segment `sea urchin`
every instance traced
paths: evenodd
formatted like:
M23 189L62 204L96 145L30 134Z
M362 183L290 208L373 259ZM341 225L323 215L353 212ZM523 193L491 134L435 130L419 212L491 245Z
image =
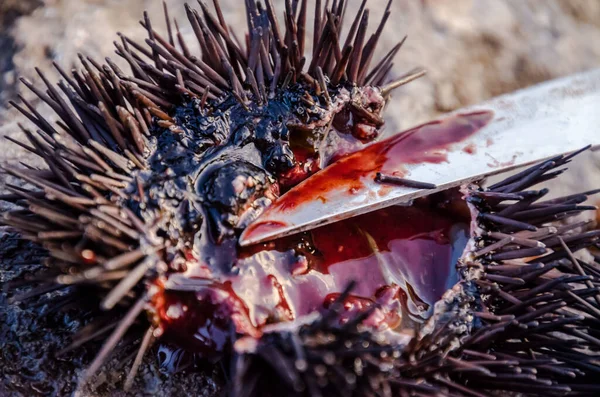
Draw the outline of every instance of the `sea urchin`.
M21 80L60 117L56 125L45 119L30 102L13 103L37 128L21 127L29 142L14 142L44 159L49 169L5 167L5 171L32 187L6 185L11 194L0 197L21 207L4 215L3 222L47 251L46 266L27 281L35 286L13 296L13 302L25 302L59 290L57 309L86 297L88 324L77 333L65 352L100 337L105 342L83 376L82 383L94 376L122 340L140 341L124 385L129 388L144 355L157 338L207 359L231 362L230 389L234 395L443 395L482 396L494 391L559 394L595 394L600 388L592 378L600 369L597 359L600 348L600 295L597 263L576 258L574 252L597 245L600 233L591 222L554 224L594 207L581 205L592 192L544 201L548 189L526 190L559 175L575 154L553 158L485 189L474 184L419 200L410 207L394 207L284 239L243 249L237 245L239 234L281 194L319 170L376 139L383 124L382 112L392 90L422 75L416 70L391 83L386 81L402 41L372 67L374 53L390 13L391 0L373 34L367 36L369 13L364 0L345 35L341 34L347 1L316 1L312 57L305 58L308 0L286 1L282 29L271 0L246 0L248 33L241 42L225 22L218 0L214 0L214 13L201 1L199 11L186 5L187 15L201 49L201 56L192 55L176 23L173 31L166 5L167 35L157 32L146 14L141 22L148 33L145 46L121 35L116 51L132 68L128 75L107 57L105 66L81 55L82 69L69 74L57 67L64 80L54 86L38 69L46 90ZM483 114L462 115L461 121L482 120Z

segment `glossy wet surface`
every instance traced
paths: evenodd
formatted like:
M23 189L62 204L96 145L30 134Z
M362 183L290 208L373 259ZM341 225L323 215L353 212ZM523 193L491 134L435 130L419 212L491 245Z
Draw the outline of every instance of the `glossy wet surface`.
M346 319L378 303L378 307L365 323L374 328L402 330L415 327L430 315L432 306L457 280L455 265L467 242L468 236L468 218L461 203L436 199L435 201L422 200L412 207L395 206L366 215L333 224L307 233L244 249L237 254L237 260L232 273L219 275L220 282L215 282L210 266L193 260L188 262L188 267L181 282L175 289L186 289L186 292L168 290L158 295L162 300L158 302L160 322L168 338L180 346L210 356L227 348L234 333L259 336L264 325L295 320L316 311L321 312L352 280L357 283L351 297L345 301Z

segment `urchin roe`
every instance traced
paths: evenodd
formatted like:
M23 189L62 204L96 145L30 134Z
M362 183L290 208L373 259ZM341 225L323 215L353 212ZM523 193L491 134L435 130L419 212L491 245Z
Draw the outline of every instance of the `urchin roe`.
M236 265L230 274L211 274L207 266L190 260L186 274L192 280L196 277L205 280L218 278L220 282L189 292L164 291L158 317L167 339L184 348L209 356L227 349L234 334L260 337L264 325L292 321L316 311L322 312L353 280L356 286L346 301L340 321L346 321L377 303L378 307L364 323L376 329L398 329L413 328L431 315L433 304L458 281L455 265L467 242L469 217L463 202L454 197L448 199L448 193L425 199L410 207L396 206L322 227L313 231L248 248L238 252Z

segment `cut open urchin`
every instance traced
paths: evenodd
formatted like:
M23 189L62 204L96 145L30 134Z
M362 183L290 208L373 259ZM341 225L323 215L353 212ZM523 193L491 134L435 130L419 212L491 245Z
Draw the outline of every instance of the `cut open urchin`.
M527 190L558 176L574 155L560 156L518 173L486 189L473 185L417 202L414 208L398 208L376 215L389 229L365 226L360 219L298 237L242 250L237 244L238 234L281 194L328 164L376 139L383 125L382 112L392 90L424 74L415 70L391 82L387 79L403 40L377 63L372 59L390 13L391 0L386 6L383 19L369 36L366 0L348 26L343 24L347 1L315 2L312 58L305 57L308 2L287 0L282 23L272 2L246 1L248 34L239 38L227 25L217 0L212 11L201 1L199 11L186 6L187 15L202 53L193 55L165 6L167 34L158 33L146 14L141 22L149 34L144 45L121 35L116 51L132 68L127 74L108 58L105 65L81 55L82 69L58 70L64 80L54 86L39 70L45 89L21 81L56 113L57 123L45 119L31 102L13 103L33 124L21 127L28 142L14 142L44 159L48 168L6 166L4 170L22 183L6 185L10 193L1 197L19 207L4 214L1 221L46 250L45 265L12 298L15 303L43 299L60 290L56 308L86 300L86 324L60 353L71 351L89 341L103 339L102 346L82 376L82 384L98 372L120 344L139 342L123 386L131 388L142 359L156 341L166 341L199 356L231 363L230 389L234 395L448 395L477 396L503 392L592 395L600 390L593 378L598 371L600 304L597 257L575 255L598 245L600 233L592 222L568 223L570 218L594 207L581 205L593 191L548 201L547 189ZM409 263L401 276L382 264L381 240L412 241L424 233L442 242L428 269L437 271L436 254L449 263L436 291L411 278L421 262ZM337 274L330 265L346 255L352 260L367 257L386 283L367 283L367 261ZM421 217L408 234L400 219ZM339 237L348 243L346 251L326 245ZM429 257L429 245L422 245L411 258ZM458 217L468 225L456 231Z

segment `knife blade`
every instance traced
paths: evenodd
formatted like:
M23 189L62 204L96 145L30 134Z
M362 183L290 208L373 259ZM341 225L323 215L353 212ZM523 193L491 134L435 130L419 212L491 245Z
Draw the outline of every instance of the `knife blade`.
M316 173L284 194L257 219L245 229L240 238L240 245L246 246L304 231L390 206L410 202L411 200L533 163L578 150L589 145L595 148L600 147L600 69L544 83L493 99L485 103L457 111L442 119L421 125L376 143L343 158ZM412 186L387 184L377 181L378 174L421 182Z

